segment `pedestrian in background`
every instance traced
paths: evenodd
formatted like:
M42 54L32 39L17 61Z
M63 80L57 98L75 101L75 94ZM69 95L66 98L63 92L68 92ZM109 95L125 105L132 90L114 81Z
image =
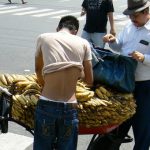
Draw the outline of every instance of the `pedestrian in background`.
M84 39L76 35L78 31L79 27L79 21L75 17L71 16L66 16L61 19L57 28L58 33L47 33L41 34L38 38L37 43L37 47L35 57L35 69L39 83L43 87L41 95L36 108L35 117L34 140L34 150L77 150L78 128L77 105L77 100L75 94L76 86L78 79L83 78L87 85L91 86L93 83L93 76L91 59L92 59L91 51L89 43Z
M22 1L22 4L26 4L28 2L24 2L24 0L20 0ZM11 0L8 0L10 4L11 2L12 4Z
M105 42L109 42L110 47L114 50L120 50L123 55L125 55L129 56L138 61L138 65L135 74L135 89L134 94L137 106L136 113L131 119L121 125L120 128L121 130L124 129L128 131L132 125L135 142L135 144L133 150L149 150L150 146L150 115L149 117L150 111L150 17L149 10L150 2L147 0L128 0L128 8L124 11L124 15L128 15L131 21L128 25L126 25L122 32L121 32L117 38L110 34L108 34L103 38Z
M116 34L115 31L114 26L114 22L113 15L114 9L112 0L84 0L82 4L82 9L81 16L85 15L86 13L86 22L81 36L86 39L91 43L92 43L96 46L103 48L104 48L105 44L103 41L103 36L106 34L107 30L107 23L109 18L110 26L110 33L114 35Z

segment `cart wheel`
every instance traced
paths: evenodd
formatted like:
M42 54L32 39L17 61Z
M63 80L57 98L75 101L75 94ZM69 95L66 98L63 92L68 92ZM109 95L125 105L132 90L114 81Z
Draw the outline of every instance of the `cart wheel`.
M1 123L1 132L3 133L7 133L8 131L8 120L3 120Z

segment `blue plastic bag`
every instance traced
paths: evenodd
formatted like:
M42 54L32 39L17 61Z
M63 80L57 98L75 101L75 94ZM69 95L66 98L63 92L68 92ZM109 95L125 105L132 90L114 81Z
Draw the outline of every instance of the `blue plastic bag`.
M93 69L94 81L97 85L97 83L102 83L114 88L122 92L127 92L129 93L134 91L135 85L135 72L137 65L137 61L133 59L130 57L124 56L117 53L112 52L112 51L96 47L97 48L93 47L92 50L92 57L93 57L92 61Z

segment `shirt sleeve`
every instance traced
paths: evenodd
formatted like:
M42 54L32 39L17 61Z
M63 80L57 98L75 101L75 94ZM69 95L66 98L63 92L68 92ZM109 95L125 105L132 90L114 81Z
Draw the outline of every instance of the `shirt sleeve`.
M87 43L89 42L85 40L85 50L84 61L88 60L92 60L92 56L91 47L89 43Z
M123 36L122 38L123 34L122 32L121 32L116 39L116 41L112 43L109 43L110 48L114 50L115 51L121 52L122 44L122 40Z
M115 42L111 43L109 43L110 48L114 50L115 51L121 52L123 43L124 36L126 36L126 28L124 28L123 31L120 32L117 37Z
M39 35L37 39L36 48L36 54L41 51L41 35Z
M146 54L144 56L145 58L143 62L143 64L150 66L150 55Z
M87 0L84 0L82 4L82 7L85 9L87 9Z

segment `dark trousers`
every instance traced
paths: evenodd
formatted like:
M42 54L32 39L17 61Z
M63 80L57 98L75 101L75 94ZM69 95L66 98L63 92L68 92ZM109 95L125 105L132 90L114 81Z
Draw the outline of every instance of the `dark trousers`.
M136 113L133 118L133 122L132 124L133 130L135 141L135 143L134 150L149 150L150 144L150 80L148 81L136 82L136 86L135 91L134 93L137 105Z
M136 84L134 94L137 106L136 110L136 114L130 119L125 122L121 125L120 124L119 128L112 132L118 132L118 135L121 137L125 137L127 134L131 126L132 126L133 130L134 137L135 143L133 150L149 150L150 144L150 80L148 81L144 81L136 82Z

